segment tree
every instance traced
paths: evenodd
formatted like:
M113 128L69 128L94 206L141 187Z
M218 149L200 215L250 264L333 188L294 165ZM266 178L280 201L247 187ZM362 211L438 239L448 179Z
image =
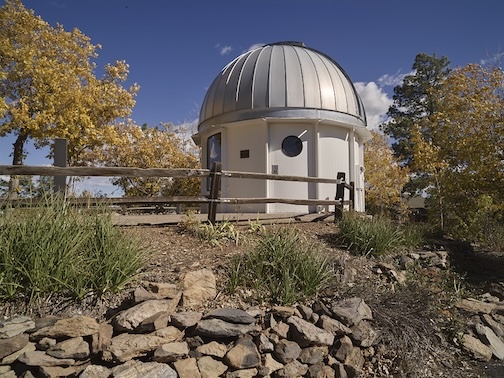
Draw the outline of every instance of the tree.
M406 213L406 206L402 199L402 191L406 183L409 181L408 168L401 167L392 150L389 146L389 139L384 135L375 131L371 131L373 138L366 142L364 159L364 163L366 168L366 205L370 212L376 214L394 215L399 214L401 215Z
M24 7L20 0L6 0L6 4L0 9L0 98L4 99L6 106L0 126L0 137L11 133L16 136L13 151L13 165L22 165L25 152L24 147L27 139L33 139L37 148L47 145L51 139L58 137L67 139L69 147L68 155L70 162L77 160L79 155L85 147L94 145L98 140L104 126L122 117L127 117L135 103L134 98L139 87L135 84L128 89L123 88L122 84L127 78L129 66L123 61L106 65L104 77L98 80L94 75L95 65L91 60L97 57L97 51L101 46L91 44L90 39L77 29L68 32L60 25L53 27L29 10ZM15 181L11 180L11 189L16 188Z
M454 70L441 86L432 89L430 95L434 101L436 111L419 122L418 129L426 132L431 137L427 140L419 130L414 141L415 145L414 161L418 168L429 173L432 202L437 212L444 212L444 228L452 235L476 240L481 239L485 231L484 226L488 220L500 221L504 220L504 75L501 69L486 68L476 64L471 64L465 67Z
M102 147L87 151L85 159L99 165L118 167L160 168L199 168L199 151L190 138L185 130L178 128L171 124L163 124L159 127L148 127L144 124L142 127L130 122L109 126L110 132L104 138ZM194 196L200 193L200 179L142 177L119 177L112 179L112 183L120 187L124 192L126 196Z
M450 71L448 67L449 63L448 59L444 56L439 58L435 55L429 55L421 53L416 56L412 67L413 73L409 75L405 76L403 83L394 88L393 104L389 109L387 114L390 120L386 123L380 126L381 130L387 135L393 139L392 147L397 158L401 159L406 166L411 166L412 158L412 150L411 137L414 125L418 123L422 118L427 117L435 111L435 104L430 94L430 90L439 87L446 78ZM424 139L428 139L427 130L421 130Z

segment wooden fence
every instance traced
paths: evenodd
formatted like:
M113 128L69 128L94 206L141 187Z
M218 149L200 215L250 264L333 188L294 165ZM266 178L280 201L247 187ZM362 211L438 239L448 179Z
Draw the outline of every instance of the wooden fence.
M107 203L115 205L153 204L181 204L196 203L209 205L208 219L210 223L215 223L218 204L253 204L280 203L302 205L335 205L335 217L339 214L345 204L353 208L354 198L354 183L345 183L345 174L340 171L336 179L294 176L233 171L223 171L220 163L215 163L212 169L156 168L108 167L65 167L0 165L0 175L54 176L59 177L71 176L86 177L164 177L181 178L210 177L211 181L209 196L188 197L183 196L165 197L140 197L106 198ZM220 185L222 177L241 179L275 180L314 183L326 183L335 185L335 200L309 199L263 198L220 198ZM69 198L73 203L92 204L103 202L104 198ZM349 189L349 201L344 200L344 190ZM18 199L15 203L32 203L32 200Z

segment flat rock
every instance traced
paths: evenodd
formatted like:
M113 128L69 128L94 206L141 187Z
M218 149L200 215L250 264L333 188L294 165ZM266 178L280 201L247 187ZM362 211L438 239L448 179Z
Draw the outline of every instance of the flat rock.
M199 306L210 300L214 299L217 293L215 275L209 269L200 269L202 270L193 271L186 273L183 279L183 286L184 288L182 298L182 305L187 308L195 306Z
M113 328L111 324L107 323L100 323L99 327L99 331L95 334L92 335L91 346L91 351L94 355L106 349L110 345L113 334Z
M112 323L115 329L121 332L124 331L131 331L138 327L141 322L151 317L160 312L165 312L169 315L175 312L175 310L180 300L180 295L179 298L158 300L148 300L140 303L120 313L114 318Z
M288 318L287 322L291 327L291 333L294 340L302 347L312 345L316 345L320 346L325 345L329 346L333 344L334 340L334 335L331 333L323 329L316 326L315 325L296 316L291 316L293 317Z
M462 347L474 358L478 360L488 362L492 357L492 351L489 346L482 343L479 339L465 333L461 339Z
M111 370L112 376L116 378L149 377L150 378L177 378L177 372L173 369L167 364L155 362L142 362L137 360L133 360L121 365L116 367Z
M299 361L305 364L312 365L323 362L324 358L328 355L329 350L327 346L312 346L314 347L309 347L302 349L300 356L298 358Z
M378 336L377 332L373 329L368 321L362 321L357 325L351 326L351 332L350 337L353 341L355 345L365 348L372 346L375 342L377 340Z
M153 358L155 362L169 363L173 362L179 359L182 359L188 356L189 352L189 348L186 342L174 342L168 343L162 345L155 350Z
M1 360L0 361L0 365L9 365L13 363L17 360L20 355L26 352L31 352L36 350L36 344L32 342L29 342L29 343L19 350L12 353L6 356Z
M239 309L233 308L220 308L212 311L203 317L203 319L209 319L213 318L222 320L230 323L239 324L250 324L255 323L255 318L250 315L245 311Z
M175 369L178 374L179 378L201 378L201 374L198 368L197 361L195 358L187 358L185 359L178 360L173 363Z
M41 366L39 367L41 375L44 377L71 377L78 376L86 367L90 366L90 362L88 362L81 365L77 365L64 367L60 366Z
M276 377L288 378L297 377L304 377L308 371L308 366L305 364L303 364L297 360L294 360L294 361L287 363L283 368L278 370L275 374Z
M210 319L204 319L199 322L195 329L195 333L202 336L214 337L218 338L229 337L233 337L248 333L258 328L253 324L241 324L231 323L215 318Z
M274 356L278 359L281 363L286 364L293 361L297 359L301 353L302 349L296 342L285 339L281 339L275 346Z
M227 352L227 348L226 345L213 341L209 342L209 343L201 345L196 348L197 349L195 350L203 355L213 356L219 358L223 358Z
M175 327L168 326L164 329L145 335L137 335L124 333L112 338L109 348L103 352L103 359L106 361L111 361L124 362L136 357L144 356L146 354L155 350L162 345L168 343L182 340L183 333Z
M56 321L53 325L42 328L30 335L30 340L37 341L44 337L48 337L57 339L64 338L69 338L93 335L99 331L99 324L95 319L87 316L76 316L76 317L61 319Z
M203 314L199 312L189 311L183 312L178 312L171 315L170 324L179 328L186 328L195 326L202 318Z
M31 352L26 352L19 356L18 359L21 362L29 366L70 366L75 364L75 360L71 359L61 359L55 358L46 354L45 352L41 351L33 351Z
M84 369L79 377L80 378L107 378L111 375L111 370L108 368L104 366L100 365L89 365Z
M156 295L160 299L174 299L179 297L179 290L175 284L167 283L160 283L148 282L148 290Z
M495 334L490 328L481 324L476 324L475 327L481 341L485 344L489 346L493 354L497 359L502 360L504 359L504 344Z
M136 333L149 333L159 329L164 328L168 325L170 318L170 313L166 311L161 311L141 321L137 328L135 330Z
M231 372L226 373L226 378L252 378L256 377L258 373L258 369L254 368L249 368L251 369L244 369L238 370Z
M337 337L340 337L344 335L348 335L352 333L351 329L343 324L343 323L326 315L321 315L318 320L317 325L321 328L331 333Z
M372 312L369 306L362 299L357 297L351 298L334 303L331 307L331 309L336 318L342 322L347 326L351 326L358 323L363 320L373 320Z
M78 360L82 359L86 359L90 355L90 351L89 344L81 337L76 337L58 343L51 347L47 349L46 353L51 356L56 358L65 359L65 358Z
M493 303L489 303L481 301L471 298L466 298L468 299L463 299L459 301L455 304L456 307L471 313L488 314L497 308L497 304Z
M217 378L224 374L228 369L226 365L219 361L209 356L204 356L197 360L198 368L200 372L202 378Z
M6 320L0 321L0 339L7 339L21 334L35 327L35 323L30 317L26 316L17 316Z
M24 348L29 342L28 335L21 333L9 338L0 339L0 360L9 355Z
M233 369L245 369L254 368L260 365L261 361L261 358L256 346L253 341L247 338L241 338L236 341L234 346L228 351L224 358L224 362Z
M262 356L262 371L264 376L266 376L270 375L276 371L281 369L285 366L284 365L273 358L272 354L268 353Z

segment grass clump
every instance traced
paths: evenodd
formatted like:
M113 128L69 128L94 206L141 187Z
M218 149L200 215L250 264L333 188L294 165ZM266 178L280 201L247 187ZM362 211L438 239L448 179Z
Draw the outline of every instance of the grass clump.
M201 222L200 220L196 219L195 214L190 212L187 216L185 220L179 225L188 231L202 241L208 242L211 245L221 247L223 242L227 242L230 241L238 245L241 238L240 231L228 220L214 224Z
M232 261L229 282L229 290L234 293L239 286L254 290L259 300L266 300L272 303L289 305L297 301L317 295L326 285L333 276L333 270L327 260L323 258L318 246L309 242L299 234L298 230L291 228L280 228L264 231L260 236L254 249L246 255L237 257Z
M137 242L128 238L116 227L112 225L111 215L106 206L86 209L70 204L59 196L48 195L38 203L26 208L16 207L6 208L0 216L0 299L13 299L17 297L25 297L31 301L42 296L54 293L59 293L80 299L91 292L101 295L109 291L117 291L131 280L144 263L144 255Z
M366 256L380 256L395 252L402 248L413 247L421 243L423 238L420 230L410 226L401 226L384 217L374 217L370 218L364 217L351 213L345 213L338 224L338 231L336 235L337 242L348 249Z

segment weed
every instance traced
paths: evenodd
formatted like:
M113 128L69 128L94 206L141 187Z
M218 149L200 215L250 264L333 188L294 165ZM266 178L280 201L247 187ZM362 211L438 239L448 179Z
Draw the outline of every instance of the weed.
M286 304L291 304L299 300L314 296L326 285L333 276L333 271L327 260L321 257L321 253L316 245L309 243L294 228L280 228L267 231L258 238L255 248L244 256L238 256L232 261L228 288L232 293L241 285L254 290L258 300L266 299L273 303Z

